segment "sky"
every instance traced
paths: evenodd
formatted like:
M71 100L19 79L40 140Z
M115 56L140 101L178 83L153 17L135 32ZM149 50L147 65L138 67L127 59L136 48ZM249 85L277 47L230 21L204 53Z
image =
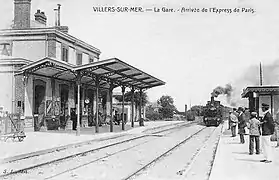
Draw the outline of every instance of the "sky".
M214 88L218 86L224 86L230 82L234 90L232 100L241 105L247 106L247 102L240 97L242 89L250 85L258 85L258 68L260 61L263 65L264 78L273 77L272 81L263 79L265 83L279 84L279 78L274 78L272 72L279 77L278 73L273 68L279 58L279 0L225 0L140 0L84 0L80 1L72 0L32 0L31 14L32 20L37 9L44 11L47 17L47 25L53 26L55 17L53 9L57 7L57 3L61 3L61 25L69 26L69 34L74 36L100 49L102 53L100 59L116 57L166 82L166 85L147 90L149 101L154 102L163 95L169 95L174 98L174 103L178 110L184 111L184 105L205 105L209 99ZM105 6L130 7L137 6L145 8L174 8L177 12L172 13L162 12L120 13L98 13L93 11L93 7L106 7ZM255 12L226 13L204 12L183 13L177 11L182 8L227 8L231 9L238 8L253 8ZM0 29L7 27L13 19L13 1L0 0ZM225 104L230 104L225 96L215 98ZM265 67L273 69L264 70Z

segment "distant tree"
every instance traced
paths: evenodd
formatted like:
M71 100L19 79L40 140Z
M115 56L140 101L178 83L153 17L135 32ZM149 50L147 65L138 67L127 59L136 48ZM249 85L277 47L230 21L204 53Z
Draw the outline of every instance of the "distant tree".
M191 111L197 116L202 116L203 115L203 111L204 107L200 105L196 105L192 107L191 107L190 111Z
M148 105L146 108L146 117L147 119L155 121L156 120L162 119L158 111L156 111L156 108L158 107L153 107L152 105Z
M157 102L161 107L159 109L159 114L164 118L172 118L175 111L176 111L176 107L174 105L174 101L172 97L168 95L164 95L166 96L162 96Z

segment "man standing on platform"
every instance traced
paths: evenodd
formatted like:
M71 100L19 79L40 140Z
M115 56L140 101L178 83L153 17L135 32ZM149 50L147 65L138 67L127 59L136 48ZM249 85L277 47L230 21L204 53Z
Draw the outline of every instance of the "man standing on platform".
M261 120L262 124L262 147L264 156L264 160L261 160L261 162L269 163L272 162L272 153L271 140L271 136L274 132L274 121L269 109L269 105L264 103L262 103L263 119Z
M276 148L279 148L279 108L276 114L275 124L276 136L277 143Z
M239 114L238 117L238 133L240 136L240 143L243 144L245 143L244 135L245 133L245 128L247 124L246 125L244 114L244 108L240 107L238 109Z
M236 128L238 120L237 119L236 115L231 111L229 113L229 120L231 125L231 129L232 137L235 137L236 135Z

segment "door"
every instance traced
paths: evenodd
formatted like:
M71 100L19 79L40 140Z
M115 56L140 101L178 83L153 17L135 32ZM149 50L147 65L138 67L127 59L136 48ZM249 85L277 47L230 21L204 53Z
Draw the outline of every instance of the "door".
M63 84L61 85L60 86L60 93L61 101L60 108L61 106L60 117L60 127L65 128L67 121L67 115L69 115L68 108L68 100L69 90L69 86L64 84Z
M41 127L41 126L45 126L44 118L45 114L45 85L41 85L41 84L39 85L35 85L35 93L34 111L34 131L39 131Z

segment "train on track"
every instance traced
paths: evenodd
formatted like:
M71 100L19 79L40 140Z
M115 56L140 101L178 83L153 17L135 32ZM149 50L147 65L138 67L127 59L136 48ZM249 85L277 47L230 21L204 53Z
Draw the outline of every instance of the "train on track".
M228 113L227 111L227 107L225 107L219 103L221 102L219 101L215 101L213 96L212 98L211 96L211 100L207 102L206 106L205 106L203 111L204 111L203 121L206 126L219 126L219 124L221 124L226 117Z

